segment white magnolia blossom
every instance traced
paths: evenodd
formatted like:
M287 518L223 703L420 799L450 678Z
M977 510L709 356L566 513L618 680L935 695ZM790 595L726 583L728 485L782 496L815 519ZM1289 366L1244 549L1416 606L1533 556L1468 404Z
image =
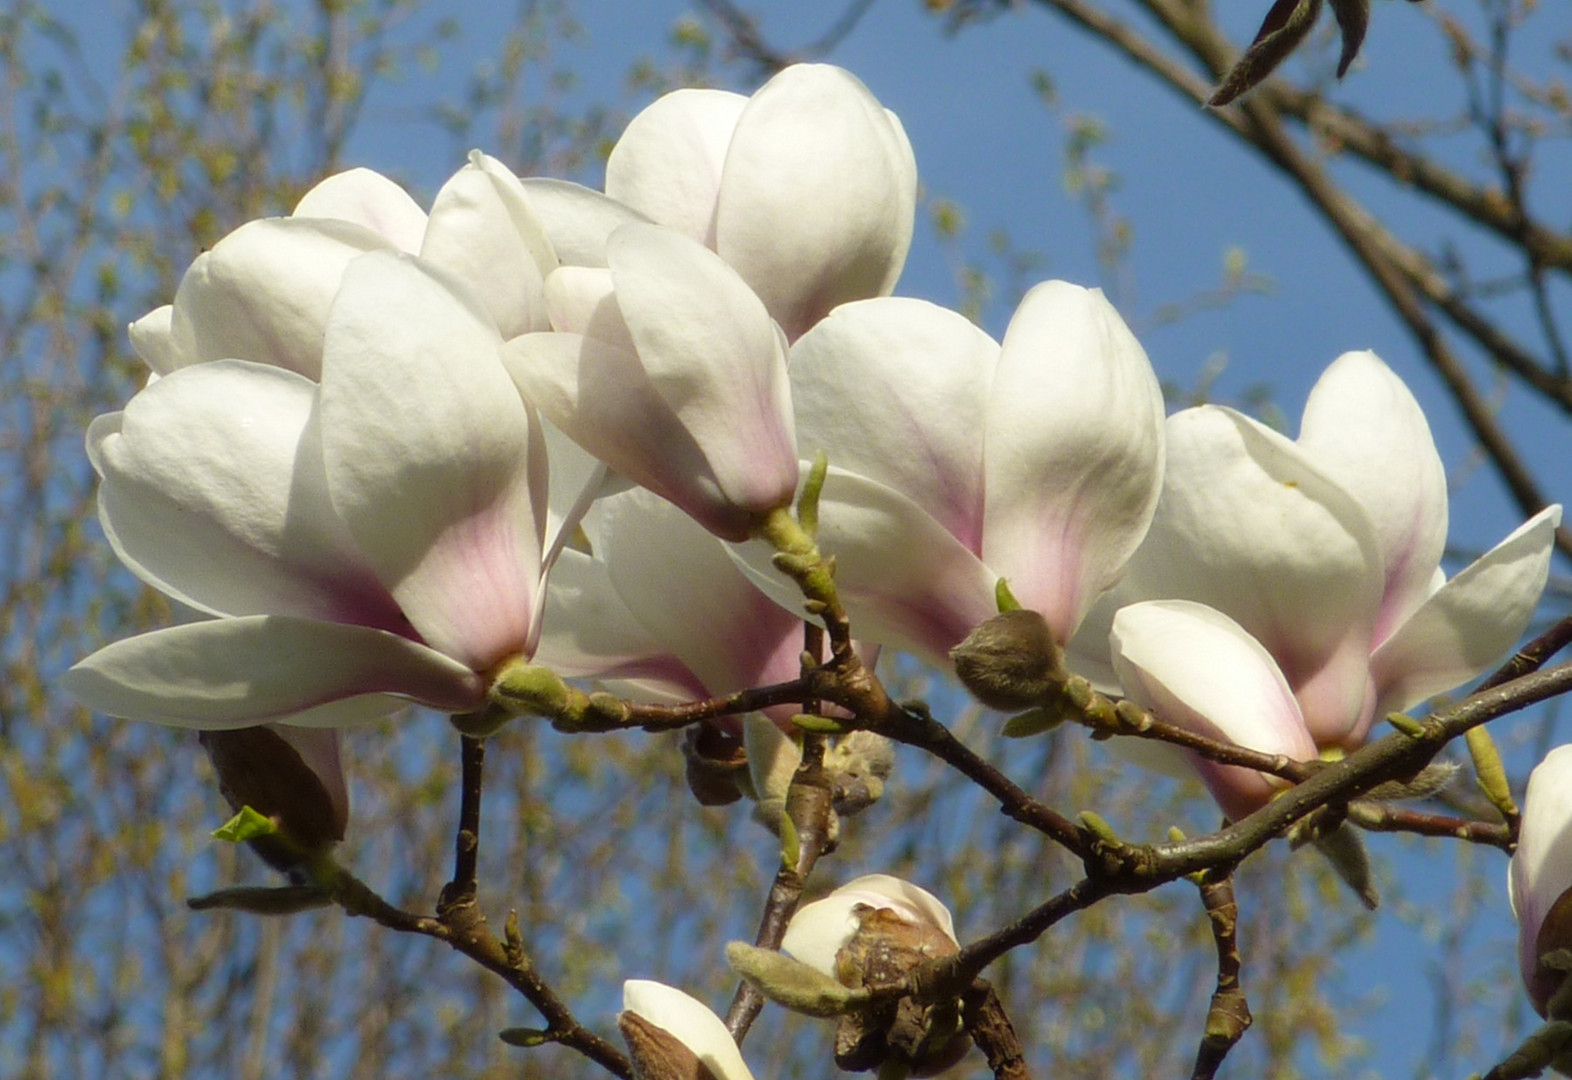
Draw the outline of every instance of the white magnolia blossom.
M684 992L658 982L647 980L629 980L624 983L623 1004L624 1014L632 1014L677 1039L716 1080L754 1080L726 1026L708 1007ZM637 1047L629 1040L633 1054L634 1073L637 1078L651 1075L645 1068Z
M153 372L161 375L190 364L223 359L242 359L286 368L314 379L319 376L327 317L347 265L371 250L419 255L424 264L459 283L482 303L504 338L547 327L542 282L558 263L544 226L519 180L494 159L478 152L440 189L428 216L400 186L369 169L355 169L327 178L306 194L289 217L260 219L242 226L197 257L182 279L173 303L159 308L130 326L131 343Z
M856 934L861 922L857 909L861 907L891 912L903 922L936 930L955 943L953 920L946 906L929 892L905 880L884 874L872 874L857 878L841 886L823 898L801 907L791 919L781 945L782 951L826 975L838 977L837 956Z
M606 195L712 248L741 275L793 341L842 302L890 294L902 269L913 233L917 179L915 160L901 124L852 74L828 64L796 64L783 69L750 97L720 90L687 88L664 95L632 120L607 159Z
M1562 910L1547 925L1547 916L1572 886L1572 744L1552 749L1530 774L1522 808L1522 819L1517 848L1511 860L1508 876L1509 897L1518 923L1520 971L1532 1003L1540 1015L1566 973L1541 969L1538 958L1547 951L1572 948L1572 913Z
M1102 613L1145 599L1188 599L1216 608L1257 640L1287 680L1317 746L1358 746L1377 717L1410 708L1483 673L1512 647L1526 627L1545 584L1560 506L1541 512L1449 581L1439 568L1448 523L1444 471L1422 412L1405 385L1372 352L1347 353L1327 369L1311 393L1296 442L1233 410L1211 405L1182 411L1168 420L1168 463L1161 500L1146 540ZM1156 643L1139 661L1149 676L1157 677L1194 659L1182 642L1175 642L1169 658ZM1095 638L1109 621L1093 617L1072 651L1071 663L1100 648ZM1264 678L1258 671L1243 672L1237 677L1241 693Z
M608 268L563 267L548 277L546 298L554 333L527 333L508 342L504 358L521 392L558 428L622 475L672 501L718 536L739 541L748 535L756 516L788 503L797 479L784 339L756 296L728 265L702 245L664 227L635 222L619 226L607 241Z
M124 412L98 418L89 431L89 451L100 476L100 519L117 555L144 581L211 618L114 643L78 664L65 677L67 689L107 714L201 728L242 727L270 721L332 726L384 715L408 699L451 711L472 710L485 700L490 671L535 649L545 565L547 472L541 429L500 363L501 336L488 309L447 273L406 255L374 250L348 263L323 321L319 383L281 365L221 358L172 370L134 397Z
M1022 301L1000 345L955 312L915 299L883 298L842 306L793 345L790 369L799 448L805 457L824 451L830 467L820 503L819 546L836 559L838 592L859 632L867 639L901 647L942 665L951 649L998 610L994 587L1002 575L1022 605L1041 612L1063 644L1095 601L1116 582L1144 533L1157 499L1163 460L1163 406L1158 382L1139 344L1100 291L1050 281L1033 288ZM740 552L761 585L785 605L797 602L768 567L767 546L755 542Z

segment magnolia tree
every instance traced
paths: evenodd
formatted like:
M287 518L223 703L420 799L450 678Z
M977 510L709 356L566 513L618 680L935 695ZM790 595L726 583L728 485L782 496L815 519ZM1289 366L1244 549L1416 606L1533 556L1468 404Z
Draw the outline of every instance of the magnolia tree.
M961 1069L1030 1075L992 965L1081 913L1181 880L1198 892L1216 947L1215 994L1197 1031L1194 1075L1211 1077L1251 1024L1233 875L1275 841L1316 848L1362 901L1378 901L1363 834L1401 831L1511 851L1523 985L1547 1024L1492 1073L1513 1077L1572 1062L1572 844L1565 748L1544 759L1517 808L1485 723L1572 689L1572 665L1543 666L1572 636L1565 621L1513 653L1544 590L1562 511L1547 506L1450 579L1440 569L1448 528L1447 484L1426 417L1405 383L1371 351L1332 357L1305 403L1297 439L1218 404L1166 411L1143 347L1101 291L1058 280L1027 288L999 342L952 309L897 293L918 207L918 166L901 124L854 75L834 66L787 65L750 97L717 90L676 90L635 116L609 153L603 190L513 172L477 150L424 208L394 181L362 168L325 177L287 215L245 223L195 258L167 303L130 326L146 385L86 432L103 532L125 568L195 616L109 645L75 664L64 684L83 704L114 717L198 729L236 816L223 835L249 844L283 878L192 897L192 907L281 915L329 905L452 946L528 999L543 1022L501 1033L519 1047L560 1043L619 1077L749 1078L741 1045L767 1004L823 1019L823 1057L886 1078ZM753 940L725 946L739 985L730 1004L701 1002L653 971L628 971L618 1049L595 1032L536 969L514 916L495 929L477 899L488 738L519 724L547 724L586 742L622 730L680 731L694 807L750 800L781 854ZM860 828L858 815L902 784L895 744L929 754L1082 869L1073 883L1018 896L1005 922L962 942L942 898L877 866L820 860ZM354 831L338 734L414 703L450 714L461 761L452 881L421 911L395 905L342 861L336 846ZM1126 839L1094 811L1068 813L1027 791L955 733L942 710L886 689L895 651L953 673L1011 739L1109 741L1131 768L1198 776L1224 817L1207 835ZM1307 31L1320 4L1282 4L1215 101L1247 92ZM1462 741L1491 814L1464 817L1404 805L1462 781L1436 757ZM1363 33L1364 4L1334 2L1349 62ZM1486 679L1435 712L1424 703ZM770 1047L745 1046L765 1076Z

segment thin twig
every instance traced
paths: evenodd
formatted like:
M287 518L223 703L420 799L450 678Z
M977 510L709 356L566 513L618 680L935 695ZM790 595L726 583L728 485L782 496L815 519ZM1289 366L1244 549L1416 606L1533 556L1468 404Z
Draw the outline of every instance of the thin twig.
M1508 824L1417 811L1370 801L1357 800L1348 805L1346 820L1368 831L1377 832L1402 832L1425 836L1451 838L1494 847L1509 853L1515 848L1515 837L1512 829Z
M1202 878L1199 887L1218 953L1218 974L1195 1064L1192 1073L1192 1080L1212 1080L1227 1054L1250 1027L1252 1018L1240 981L1241 962L1237 940L1238 909L1230 876L1215 877Z

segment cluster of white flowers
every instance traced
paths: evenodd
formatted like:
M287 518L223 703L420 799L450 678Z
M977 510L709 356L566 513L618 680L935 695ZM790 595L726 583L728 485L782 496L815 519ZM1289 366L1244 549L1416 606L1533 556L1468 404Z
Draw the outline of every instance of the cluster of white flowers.
M68 689L111 715L219 731L265 724L331 729L384 715L410 701L455 713L481 708L500 669L527 660L655 698L689 698L791 679L799 668L801 595L772 566L760 523L791 502L814 456L828 456L816 534L866 658L886 644L938 662L998 609L1001 578L1022 606L1040 612L1071 665L1182 727L1300 760L1363 742L1373 721L1478 676L1521 636L1545 583L1559 507L1541 513L1449 582L1439 569L1448 524L1444 473L1427 425L1409 390L1373 353L1348 353L1329 368L1309 398L1297 442L1229 409L1206 405L1165 418L1158 382L1139 343L1100 292L1054 281L1028 291L1000 343L944 307L892 295L912 239L918 176L902 125L853 76L832 66L789 67L751 97L693 89L666 95L635 118L609 157L604 193L556 180L522 180L479 152L439 190L428 215L395 183L363 169L325 179L286 217L247 223L194 261L172 301L131 326L132 343L153 374L122 412L98 418L88 434L104 531L124 564L203 618L112 644L74 667ZM1245 815L1271 798L1276 780L1195 759L1194 765L1230 817ZM627 1006L654 1019L663 997L640 983ZM733 1047L714 1075L747 1075Z

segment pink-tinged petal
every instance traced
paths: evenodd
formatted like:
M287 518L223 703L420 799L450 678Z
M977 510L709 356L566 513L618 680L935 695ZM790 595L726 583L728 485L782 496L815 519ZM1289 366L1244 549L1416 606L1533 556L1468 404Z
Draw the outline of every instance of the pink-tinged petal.
M734 505L756 511L771 509L788 500L795 483L797 462L784 340L759 300L734 271L709 250L671 230L651 225L624 225L611 238L608 251L618 306L653 385L704 451L723 493Z
M691 996L662 983L644 980L630 980L624 983L623 1008L668 1033L689 1049L717 1080L754 1080L727 1028L713 1012Z
M114 716L181 727L219 730L279 721L311 726L360 722L388 714L396 704L387 694L449 711L471 711L485 701L485 680L454 661L403 637L369 628L282 616L249 616L183 625L115 642L84 659L62 676L64 688L89 708Z
M649 220L646 216L619 201L583 185L550 178L522 178L521 183L545 228L547 236L562 266L606 267L606 245L612 232L621 225Z
M158 375L167 374L182 365L174 338L172 327L173 305L162 305L128 326L128 335L133 349L152 372Z
M1386 588L1373 639L1376 645L1387 639L1428 595L1427 587L1445 547L1448 506L1445 471L1423 412L1404 383L1373 352L1349 352L1329 366L1312 391L1306 405L1298 443L1320 468L1354 497L1370 517L1384 557Z
M1159 385L1140 344L1101 293L1058 281L1039 284L1024 297L1005 334L991 390L985 439L986 498L983 559L1007 580L1021 605L1042 612L1063 644L1099 597L1115 584L1148 529L1162 483L1164 455L1163 404Z
M947 908L932 894L909 882L889 875L875 874L854 879L819 900L803 906L792 918L782 941L782 951L826 975L836 976L836 956L856 933L861 921L854 909L860 905L893 912L906 922L937 928L954 941L953 921Z
M535 661L566 677L640 681L663 698L690 700L707 696L701 682L633 616L613 585L604 562L577 550L563 550L548 576L546 603Z
M308 218L276 218L248 222L195 260L182 280L173 303L172 334L179 364L188 364L227 358L249 360L295 371L314 379L319 377L325 322L344 270L351 260L369 251L394 250L392 242L361 225L343 221Z
M1555 532L1561 518L1561 506L1551 506L1541 512L1431 595L1372 656L1372 671L1380 696L1375 715L1404 710L1479 676L1507 654L1522 635L1534 613L1547 580Z
M894 488L912 499L974 553L981 551L984 479L982 430L999 346L967 319L938 305L907 298L880 298L842 305L794 343L789 367L799 455L810 459L822 449L831 464Z
M901 272L913 235L917 178L915 160L903 130L860 81L841 68L819 64L794 64L772 77L749 101L737 123L726 155L715 219L714 247L758 294L793 341L840 303L889 294Z
M411 254L419 251L427 222L427 215L408 193L397 183L369 169L355 168L328 177L317 184L302 197L291 214L297 218L324 218L356 223L387 239L396 249Z
M519 180L497 160L475 151L467 164L446 183L436 196L420 251L422 259L452 274L486 305L504 339L533 330L548 329L543 292L543 280L558 264L542 223Z
M709 695L794 679L799 673L803 622L762 594L734 564L723 544L672 504L644 490L633 489L597 503L596 553L608 568L610 580L632 614L649 633L699 678Z
M1337 743L1374 709L1368 666L1371 633L1384 589L1380 548L1368 516L1356 500L1322 472L1296 444L1239 413L1212 405L1181 411L1168 420L1166 484L1146 541L1131 561L1127 578L1133 594L1150 599L1192 599L1227 613L1270 652L1294 688L1310 730L1319 744Z
M997 614L995 594L997 575L912 501L889 487L831 466L821 494L818 543L822 552L836 561L836 587L858 640L884 644L910 652L937 666L949 668L948 652L985 620ZM791 612L801 611L802 599L794 584L771 565L772 548L760 540L731 549L756 586Z
M409 623L372 571L329 502L315 430L316 384L290 371L238 361L219 361L178 370L133 397L124 412L98 417L88 431L88 452L102 480L98 498L100 522L117 555L138 577L185 604L213 615L289 614L366 625L410 635Z
M605 187L606 195L634 209L651 220L674 229L700 243L711 243L715 208L724 162L734 129L749 99L731 92L708 89L681 89L662 96L636 116L628 125L607 159Z
M1563 893L1572 888L1572 745L1553 748L1530 774L1523 802L1523 814L1518 843L1508 871L1509 895L1518 924L1520 970L1531 1001L1542 1016L1560 977L1539 970L1538 960L1543 946L1565 948L1566 942L1539 942L1539 937L1549 911Z
M1316 759L1317 751L1290 686L1270 654L1236 622L1216 610L1188 601L1151 601L1125 607L1115 616L1111 640L1114 665L1130 698L1165 721L1213 739L1231 742L1246 748L1303 761ZM1235 821L1263 805L1284 783L1269 775L1235 766L1222 766L1192 755L1192 763L1226 814Z
M540 430L500 363L501 340L483 307L410 258L376 253L350 265L328 323L320 404L324 457L331 500L383 582L427 643L478 671L534 648L545 525L547 469Z
M312 728L279 723L265 725L293 749L322 785L332 809L336 837L341 840L346 832L350 809L349 793L341 757L340 734L332 727Z

